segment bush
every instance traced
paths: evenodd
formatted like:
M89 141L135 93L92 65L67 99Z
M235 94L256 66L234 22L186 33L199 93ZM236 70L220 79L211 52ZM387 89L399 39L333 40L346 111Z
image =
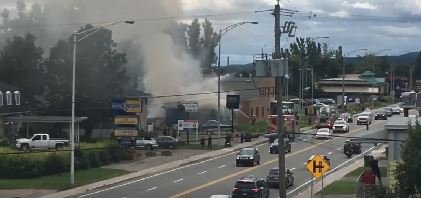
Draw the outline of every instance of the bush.
M61 173L66 171L66 166L68 166L68 164L66 164L66 161L63 156L60 156L56 154L52 154L47 157L45 161L43 172L44 175L48 175Z
M116 144L110 144L108 145L107 146L107 152L109 153L110 159L111 162L116 163L120 162L121 158L121 148Z
M98 156L97 152L89 152L88 154L88 158L90 166L94 168L98 168L100 165L99 157Z
M11 141L7 138L5 137L1 137L0 140L0 147L9 147L11 145Z
M37 177L43 175L43 171L42 168L44 165L43 161L29 156L13 155L15 156L2 156L0 159L1 163L0 168L0 177L3 178L22 178Z
M99 161L101 165L106 165L110 163L110 158L107 152L105 151L100 151L98 157L99 157Z

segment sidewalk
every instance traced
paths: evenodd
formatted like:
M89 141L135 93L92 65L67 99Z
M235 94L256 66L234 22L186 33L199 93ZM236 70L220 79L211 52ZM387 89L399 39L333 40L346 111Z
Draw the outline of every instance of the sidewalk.
M358 159L358 160L329 175L325 177L323 183L324 183L324 187L326 187L336 181L344 178L344 176L351 172L360 167L363 167L364 163L364 159ZM366 154L375 156L379 156L380 154L385 152L385 146L387 145L383 145L379 148L374 149L367 153ZM299 198L306 198L311 197L311 190L309 185L306 189L294 197ZM313 195L322 190L322 184L321 180L313 180L314 183L313 188ZM347 198L356 197L356 194L351 194L347 195L324 195L323 197L329 198L334 197ZM320 195L319 195L312 196L316 198L321 197ZM383 182L387 179L383 178L382 180ZM356 180L356 179L358 178L352 178ZM381 164L380 162L379 160L379 164Z

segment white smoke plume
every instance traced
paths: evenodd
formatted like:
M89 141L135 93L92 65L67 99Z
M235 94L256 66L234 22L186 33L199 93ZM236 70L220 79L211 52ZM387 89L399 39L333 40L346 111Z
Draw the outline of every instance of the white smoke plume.
M166 32L174 22L174 20L165 19L161 20L147 20L177 16L183 16L182 0L75 0L66 4L58 6L57 0L45 0L44 4L57 6L57 8L50 18L52 24L59 24L65 22L93 22L127 20L136 20L136 23L132 25L126 25L120 24L112 27L114 38L117 42L123 42L128 44L127 50L129 63L138 67L142 66L144 91L150 93L154 96L163 96L179 94L185 94L209 92L213 92L217 91L217 78L207 79L203 79L200 69L199 62L193 59L186 53L182 47L176 45L172 38ZM193 96L157 98L150 103L149 112L151 117L163 114L161 107L165 102L186 101L198 101L200 107L216 107L217 99L215 94ZM72 7L78 13L76 18L70 19L60 17L58 7L67 8Z

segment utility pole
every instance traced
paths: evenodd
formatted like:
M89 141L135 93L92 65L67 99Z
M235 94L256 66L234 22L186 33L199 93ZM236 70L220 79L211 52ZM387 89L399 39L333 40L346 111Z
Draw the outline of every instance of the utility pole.
M284 132L283 126L284 124L282 108L282 97L283 87L282 80L283 80L282 76L277 76L275 81L275 85L277 92L276 96L277 104L277 119L278 141L278 151L279 185L279 198L286 198L285 177L285 163L284 140ZM281 0L277 0L273 14L275 18L275 52L273 56L274 59L282 59L281 48L281 29L280 20L281 10L279 2Z

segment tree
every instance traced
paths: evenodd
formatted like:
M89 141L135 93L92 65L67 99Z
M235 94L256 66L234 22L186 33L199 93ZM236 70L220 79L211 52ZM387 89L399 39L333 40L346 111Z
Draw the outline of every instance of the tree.
M76 113L80 116L88 116L89 118L85 126L89 128L101 121L111 117L111 112L109 107L109 103L112 98L122 96L125 84L128 80L125 67L126 59L126 54L115 51L116 44L112 39L112 30L102 29L94 35L77 44L76 79ZM72 50L73 36L66 41L61 40L50 50L50 57L47 63L48 79L49 84L47 97L51 104L50 109L52 111L56 109L70 109L72 78ZM90 24L80 29L80 31L88 30L94 28ZM69 111L58 112L59 115L68 115ZM81 34L79 38L84 37Z
M415 197L421 193L421 180L418 178L421 174L421 127L420 123L417 121L414 127L409 126L408 133L408 137L402 145L401 150L401 154L402 162L397 167L396 174L397 182L398 180L397 191L400 197L404 198L409 197Z
M208 19L204 19L206 20L202 23L203 31L204 29L204 34L202 38L200 39L202 59L202 66L203 68L207 68L211 67L212 64L216 63L218 57L217 56L215 52L215 48L218 44L220 37L213 29L212 24Z
M192 55L194 58L198 58L200 54L200 35L201 29L200 24L198 19L196 17L188 27L187 29L188 43L189 50Z
M28 34L24 37L16 36L6 41L6 45L0 55L0 77L1 81L19 88L23 95L22 100L29 103L32 106L37 106L41 102L38 97L42 95L44 91L44 78L45 72L44 59L42 58L43 50L35 45L35 36Z

